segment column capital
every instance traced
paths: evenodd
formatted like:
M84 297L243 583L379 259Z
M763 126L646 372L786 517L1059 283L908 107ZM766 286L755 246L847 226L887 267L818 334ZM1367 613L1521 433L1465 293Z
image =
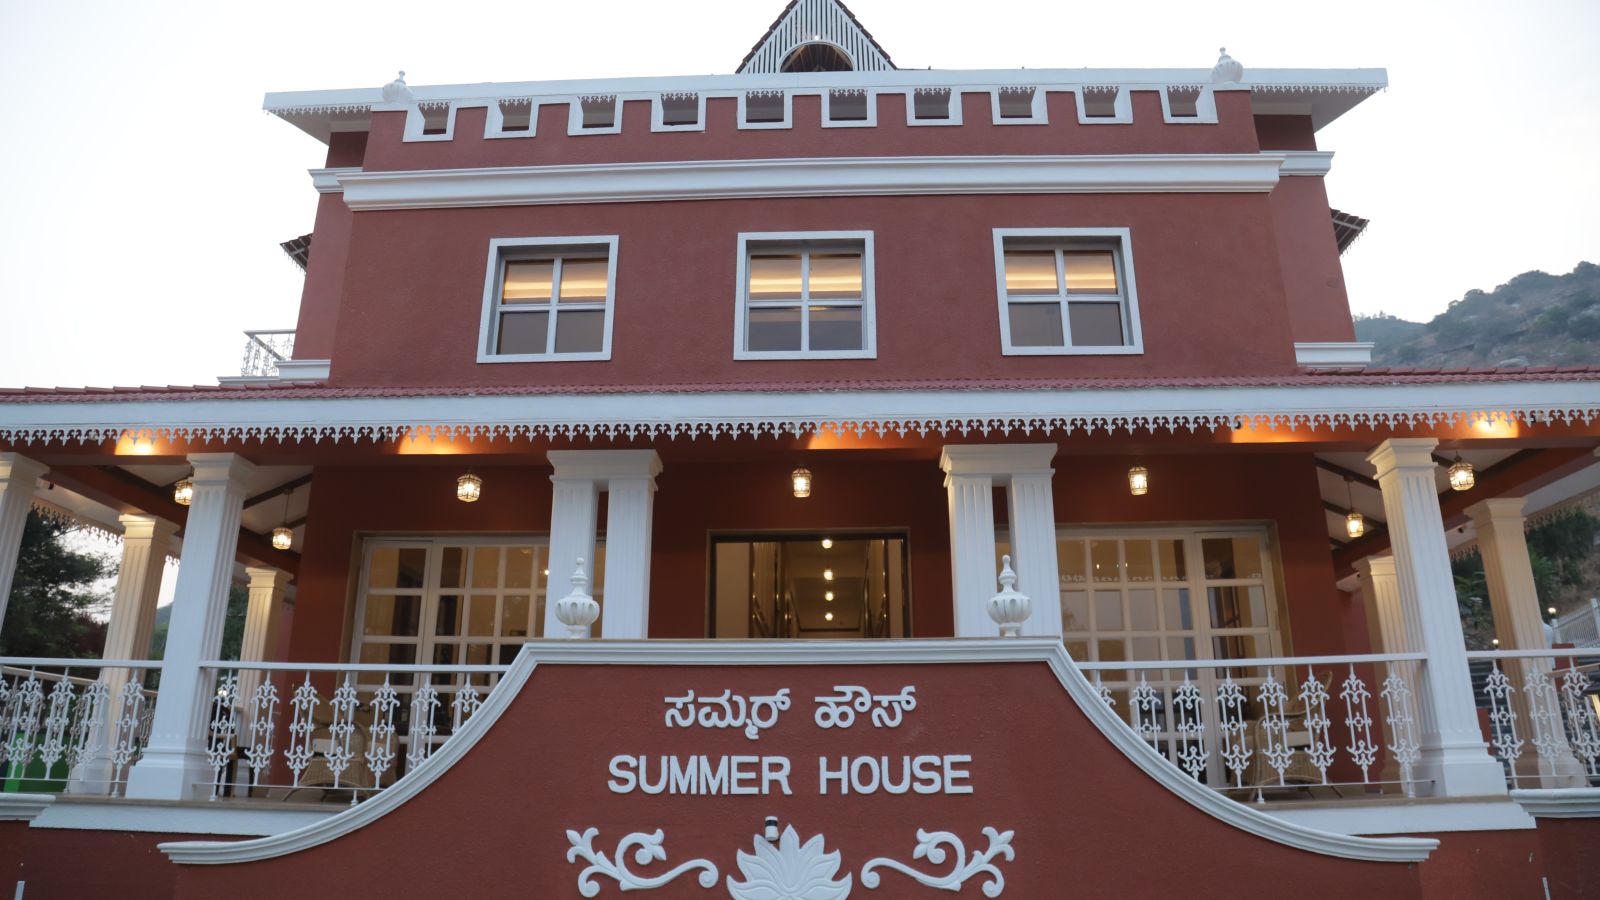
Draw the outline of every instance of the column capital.
M1368 454L1367 460L1377 469L1377 475L1380 479L1391 471L1425 469L1432 471L1437 464L1432 455L1438 444L1437 438L1389 438Z
M155 516L138 514L120 515L117 520L123 527L123 540L167 540L175 536L178 529L177 525Z
M1383 555L1365 557L1355 562L1354 566L1360 577L1369 581L1375 577L1393 577L1396 573L1396 564L1393 555Z
M1483 500L1466 508L1465 512L1480 529L1487 525L1500 523L1513 524L1519 529L1523 527L1525 520L1524 512L1526 504L1526 497L1503 497Z
M640 450L548 450L546 456L554 471L551 479L606 481L616 478L653 478L664 469L659 456L654 449Z
M290 579L288 573L272 567L247 567L245 569L250 589L275 589L286 585Z
M0 483L17 482L26 483L39 478L49 471L49 466L14 452L0 452Z
M1032 474L1048 475L1054 472L1050 464L1059 449L1055 443L1037 443L1033 444L979 444L945 445L941 451L940 467L947 475L995 476L1008 477L1013 475Z
M240 455L232 453L198 453L187 456L193 470L191 479L197 487L204 485L240 484L251 476L257 468L254 464Z

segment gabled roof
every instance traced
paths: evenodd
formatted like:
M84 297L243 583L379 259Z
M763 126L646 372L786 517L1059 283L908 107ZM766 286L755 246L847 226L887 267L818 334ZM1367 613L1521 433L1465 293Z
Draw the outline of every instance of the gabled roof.
M896 69L888 55L840 0L791 0L785 8L740 64L737 74L769 74L778 73L791 52L804 44L823 42L839 47L850 58L856 71L880 71Z

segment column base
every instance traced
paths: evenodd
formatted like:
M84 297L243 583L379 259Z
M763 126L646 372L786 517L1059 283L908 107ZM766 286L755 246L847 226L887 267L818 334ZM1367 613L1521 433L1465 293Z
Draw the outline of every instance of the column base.
M1498 760L1489 754L1488 745L1480 741L1421 747L1420 758L1415 769L1415 777L1421 782L1431 781L1433 797L1470 797L1503 796L1508 794L1505 772Z
M1557 752L1554 759L1546 759L1535 754L1531 760L1525 755L1515 767L1517 789L1542 789L1585 788L1589 786L1586 770L1568 750L1563 749Z
M139 761L129 772L124 796L130 799L185 800L199 799L209 795L208 785L214 780L214 773L204 753L197 750L174 750L164 751L148 747Z

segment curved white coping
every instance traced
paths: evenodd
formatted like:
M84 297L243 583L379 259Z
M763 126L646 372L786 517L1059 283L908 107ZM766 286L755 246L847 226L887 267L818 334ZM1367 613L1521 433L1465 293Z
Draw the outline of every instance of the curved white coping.
M283 833L325 820L342 811L343 807L311 808L304 804L276 804L257 801L235 803L224 800L206 803L90 798L75 798L69 796L52 805L32 822L32 828L101 831L231 835L253 837Z
M1262 809L1266 814L1303 827L1344 834L1363 835L1380 835L1473 831L1527 830L1537 827L1533 817L1509 799L1465 799L1389 800L1356 799L1303 804L1272 804Z
M55 796L44 794L0 793L0 821L20 821L27 822L34 819L55 801Z
M579 164L448 169L342 172L336 178L352 211L373 210L784 197L950 194L1019 194L1165 192L1263 192L1272 190L1288 157L1283 153L1084 155L822 157Z
M1227 799L1191 779L1140 739L1102 700L1069 658L1060 640L1054 638L896 640L891 642L819 641L789 644L758 641L536 641L526 644L505 677L460 732L426 761L375 798L329 819L273 837L232 843L178 842L158 845L175 863L222 864L270 859L320 845L369 824L417 795L470 751L522 690L537 664L636 665L893 665L1014 662L1045 662L1080 709L1111 742L1150 777L1192 805L1227 824L1274 842L1329 856L1368 861L1420 862L1438 846L1438 840L1409 838L1376 839L1329 833L1286 822Z
M310 399L213 399L32 402L0 396L0 440L99 440L129 431L176 430L218 436L321 438L402 435L411 429L443 428L574 433L647 432L665 435L825 430L848 431L855 426L971 432L1001 430L1185 429L1229 427L1243 419L1254 427L1391 424L1496 414L1524 419L1565 418L1592 420L1600 411L1600 376L1580 381L1345 384L1332 377L1328 385L1085 388L1069 390L729 391L722 392L376 397Z
M1512 790L1509 796L1532 816L1547 818L1581 818L1600 817L1600 788L1569 788L1565 789L1534 789Z

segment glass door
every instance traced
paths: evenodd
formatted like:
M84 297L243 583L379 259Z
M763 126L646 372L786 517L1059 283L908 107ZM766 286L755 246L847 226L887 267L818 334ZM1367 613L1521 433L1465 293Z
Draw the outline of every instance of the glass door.
M907 637L910 633L909 596L905 537L901 534L820 533L812 534L713 536L708 634L715 638L820 639Z

